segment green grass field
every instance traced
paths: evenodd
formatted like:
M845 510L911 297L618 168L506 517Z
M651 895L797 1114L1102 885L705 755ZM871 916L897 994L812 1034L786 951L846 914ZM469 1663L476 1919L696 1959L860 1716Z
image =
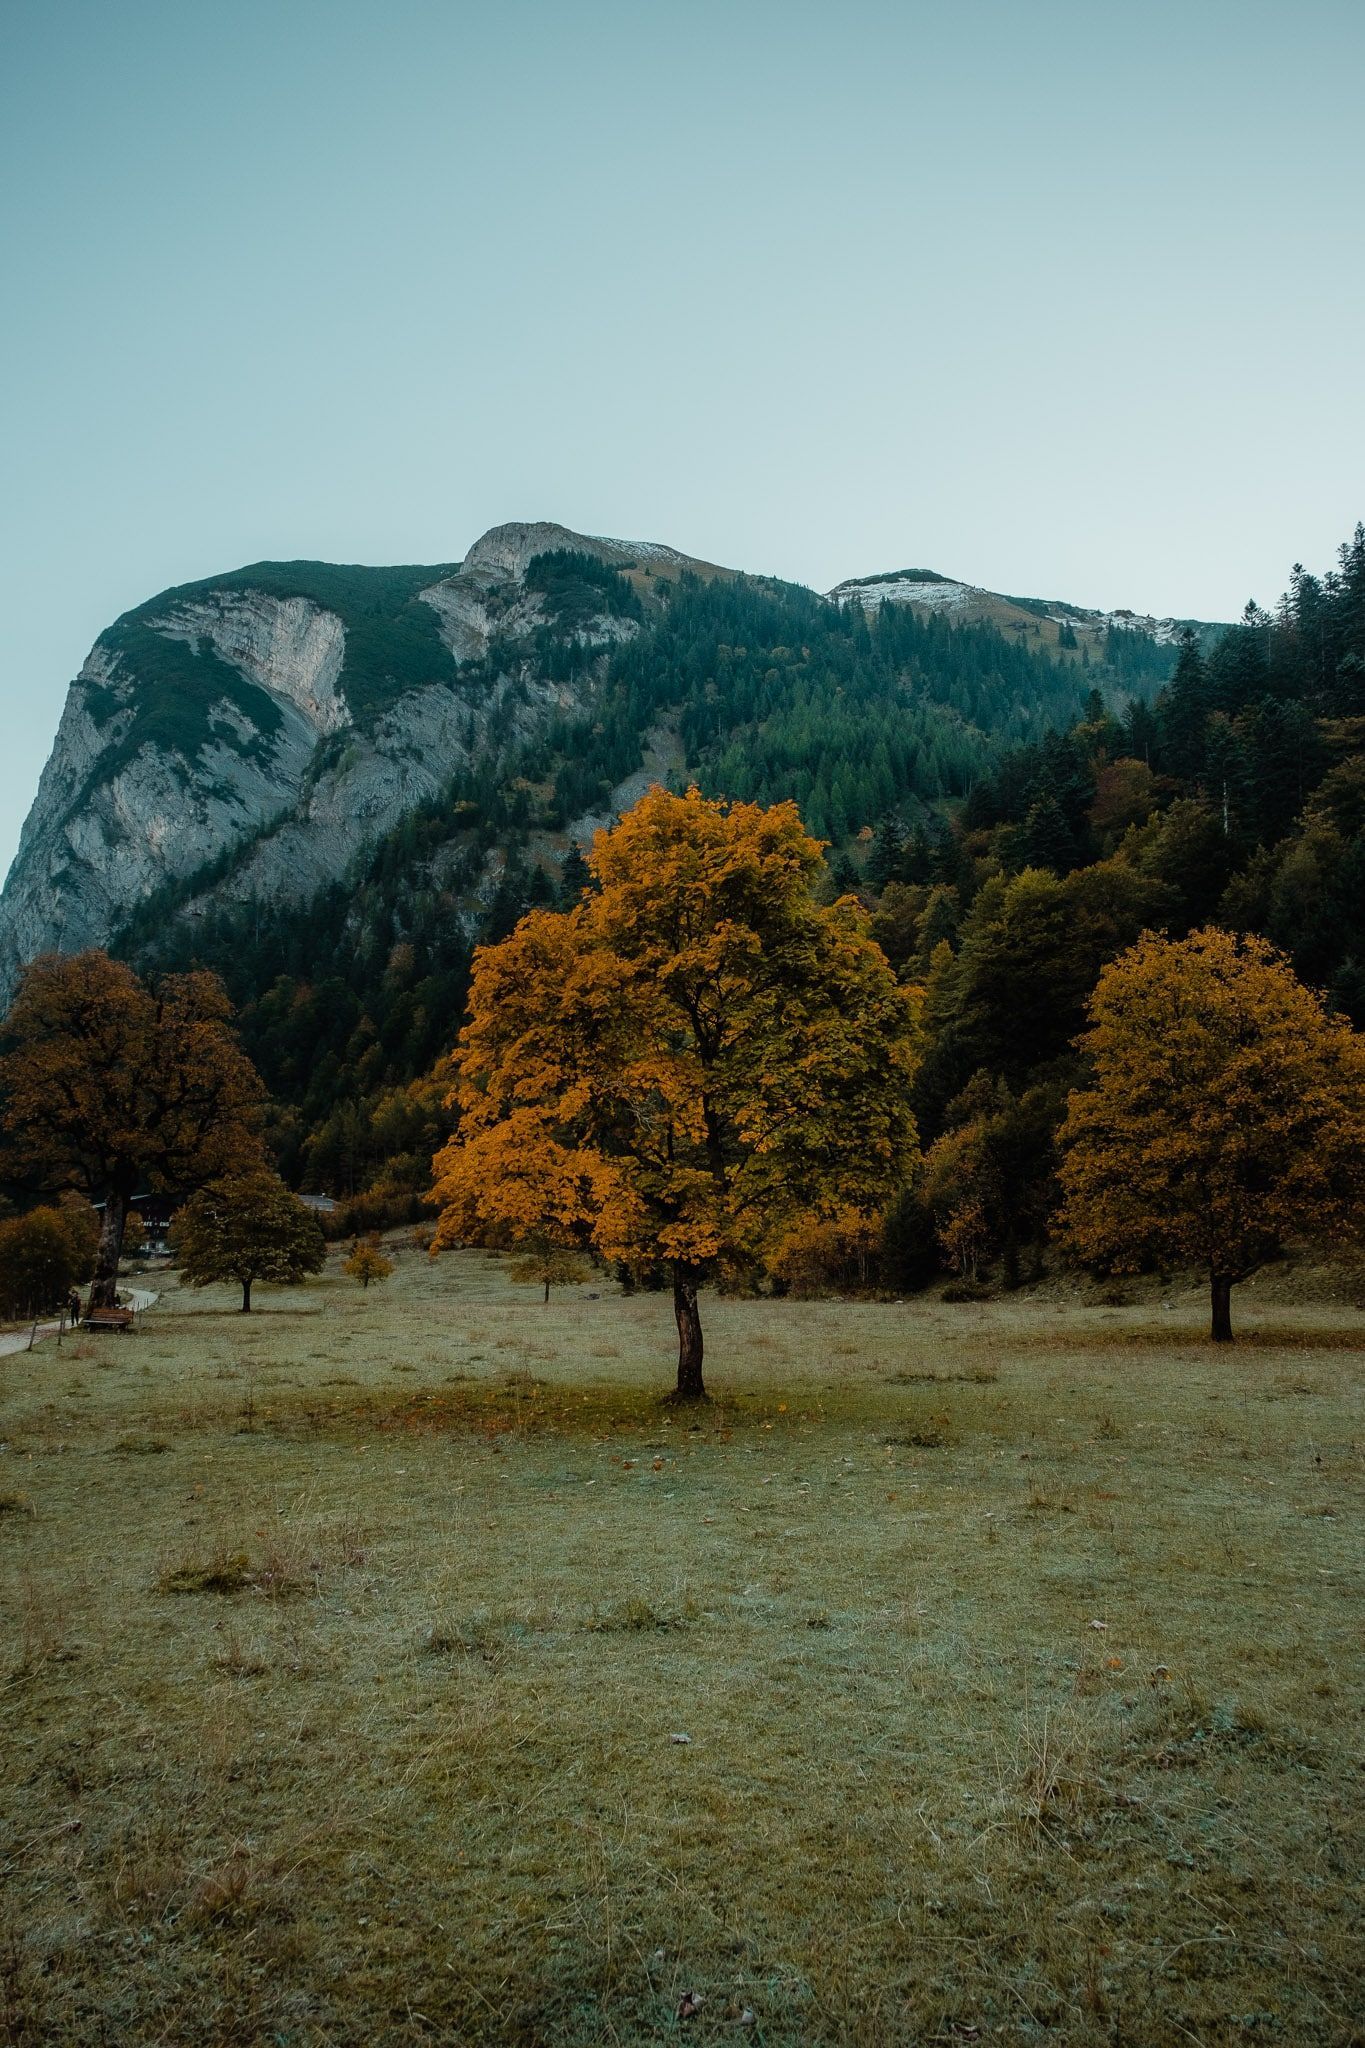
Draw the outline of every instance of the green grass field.
M475 1253L431 1262L404 1246L394 1280L363 1294L336 1272L239 1317L228 1293L168 1291L136 1335L45 1345L0 1366L0 2040L27 2044L769 2043L1353 2043L1365 2039L1360 2013L1361 1314L1346 1301L1240 1289L1238 1346L1213 1350L1193 1291L1117 1308L1058 1294L970 1306L706 1301L711 1406L696 1415L659 1406L673 1374L670 1300L575 1288L550 1303Z

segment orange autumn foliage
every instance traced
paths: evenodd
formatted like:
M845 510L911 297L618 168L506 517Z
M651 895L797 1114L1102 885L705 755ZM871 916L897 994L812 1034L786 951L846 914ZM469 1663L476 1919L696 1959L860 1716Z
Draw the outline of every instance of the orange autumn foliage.
M856 902L820 906L811 893L822 859L793 805L728 804L653 788L612 831L597 834L590 865L596 884L570 912L533 911L505 942L476 953L468 1021L453 1060L461 1128L436 1159L433 1199L441 1212L435 1247L465 1239L508 1244L532 1238L586 1247L635 1269L672 1268L681 1337L685 1334L679 1297L709 1270L758 1267L801 1217L880 1213L915 1159L916 1135L908 1097L918 1058L917 997L897 984ZM700 1388L700 1326L695 1327L696 1380Z
M1091 1027L1079 1042L1093 1065L1093 1086L1072 1095L1062 1132L1063 1239L1082 1260L1132 1272L1148 1261L1197 1265L1211 1276L1214 1338L1230 1339L1229 1291L1292 1236L1340 1241L1359 1228L1365 1209L1365 1043L1344 1018L1332 1015L1267 942L1209 928L1176 943L1148 934L1103 970L1089 1007Z
M378 1233L371 1233L364 1241L357 1240L342 1267L343 1272L356 1280L362 1288L367 1290L371 1282L383 1282L395 1271L395 1263L384 1254Z
M775 1280L795 1295L815 1296L867 1285L868 1270L882 1236L882 1217L850 1206L830 1215L808 1214L797 1219L783 1233L767 1257L766 1263Z

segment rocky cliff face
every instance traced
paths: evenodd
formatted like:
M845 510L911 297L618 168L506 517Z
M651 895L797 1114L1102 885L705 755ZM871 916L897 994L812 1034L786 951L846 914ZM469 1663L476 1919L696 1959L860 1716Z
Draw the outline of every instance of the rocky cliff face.
M0 996L7 1000L22 965L40 952L102 945L158 886L203 876L185 914L216 897L302 900L345 873L353 857L474 759L524 737L591 688L591 674L555 684L536 670L536 637L549 622L544 594L526 587L526 570L537 557L567 549L615 567L649 557L667 570L687 564L675 551L575 535L559 525L517 523L485 533L462 564L446 570L350 571L319 564L268 564L168 593L124 617L99 640L70 689L58 733L0 903ZM604 613L574 625L573 638L604 647L637 630L634 620Z
M324 725L305 707L318 691L321 679L299 671L294 688L268 692L278 718L258 724L231 699L209 698L209 731L192 759L152 739L130 751L138 677L98 643L70 688L62 720L0 902L0 988L7 997L21 965L40 951L72 951L106 942L130 908L164 880L188 874L282 813L297 799Z
M196 652L205 640L224 661L272 695L295 706L316 735L332 732L349 722L349 712L338 687L345 651L345 634L339 618L303 597L278 599L253 591L208 591L203 598L171 606L156 628L168 639L182 641Z
M9 998L22 964L40 952L107 944L136 912L191 920L226 902L307 903L417 806L439 796L462 769L493 766L591 703L612 648L665 616L661 588L687 569L707 580L730 574L657 543L620 542L541 522L504 524L481 536L461 564L381 569L304 562L264 563L164 593L118 620L100 638L70 689L57 737L0 903L0 1005ZM1177 623L1002 596L923 569L842 583L829 598L874 613L886 604L991 623L1026 648L1101 651L1127 625L1159 641L1175 636ZM645 765L608 794L597 784L594 814L562 821L575 838L606 819L599 806L628 804L653 774L687 772L677 735L666 726L643 735ZM496 885L493 853L469 898L476 923L480 888Z

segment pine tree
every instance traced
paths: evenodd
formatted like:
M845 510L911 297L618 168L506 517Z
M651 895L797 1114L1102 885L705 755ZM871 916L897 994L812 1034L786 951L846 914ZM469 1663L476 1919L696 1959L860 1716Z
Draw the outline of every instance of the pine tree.
M1045 788L1027 811L1023 829L1023 851L1028 865L1064 874L1075 865L1077 849L1075 836L1054 794Z
M577 841L571 841L561 866L559 888L560 903L566 908L572 908L577 902L585 889L590 886L591 877L587 862Z
M1197 638L1189 628L1184 633L1172 681L1158 702L1158 713L1162 744L1162 765L1175 774L1195 778L1202 770L1204 726L1210 709L1209 680Z
M1241 735L1222 711L1209 716L1205 729L1205 756L1204 783L1209 800L1220 817L1225 839L1234 836L1246 814L1249 795L1249 779L1246 749Z
M901 867L903 847L903 832L898 820L892 814L885 815L877 828L867 866L867 878L872 887L879 892L892 880L903 879Z

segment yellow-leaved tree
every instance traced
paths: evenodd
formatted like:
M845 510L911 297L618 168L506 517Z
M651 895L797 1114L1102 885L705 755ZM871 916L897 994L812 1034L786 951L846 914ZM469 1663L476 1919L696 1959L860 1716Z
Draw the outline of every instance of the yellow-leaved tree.
M1211 1278L1213 1340L1231 1341L1230 1289L1276 1252L1287 1236L1340 1242L1359 1228L1365 1208L1365 1042L1296 978L1287 962L1266 941L1209 928L1176 943L1148 934L1103 970L1090 1002L1090 1028L1078 1042L1093 1064L1093 1086L1072 1095L1061 1134L1062 1238L1081 1259L1132 1272L1149 1260L1199 1265Z
M378 1233L371 1232L364 1241L357 1239L341 1270L359 1283L364 1291L373 1282L383 1282L395 1271L394 1263L383 1252Z
M759 1268L801 1216L880 1215L915 1160L916 1134L908 1097L918 1058L917 996L898 985L856 902L819 905L811 889L822 870L821 845L806 834L794 805L728 804L653 788L611 831L597 834L590 863L595 884L569 912L531 912L507 940L475 954L468 1020L453 1058L460 1129L435 1160L432 1200L442 1211L433 1249L467 1239L510 1246L530 1240L585 1248L639 1272L664 1270L671 1276L679 1345L676 1399L704 1397L699 1285L716 1272Z

